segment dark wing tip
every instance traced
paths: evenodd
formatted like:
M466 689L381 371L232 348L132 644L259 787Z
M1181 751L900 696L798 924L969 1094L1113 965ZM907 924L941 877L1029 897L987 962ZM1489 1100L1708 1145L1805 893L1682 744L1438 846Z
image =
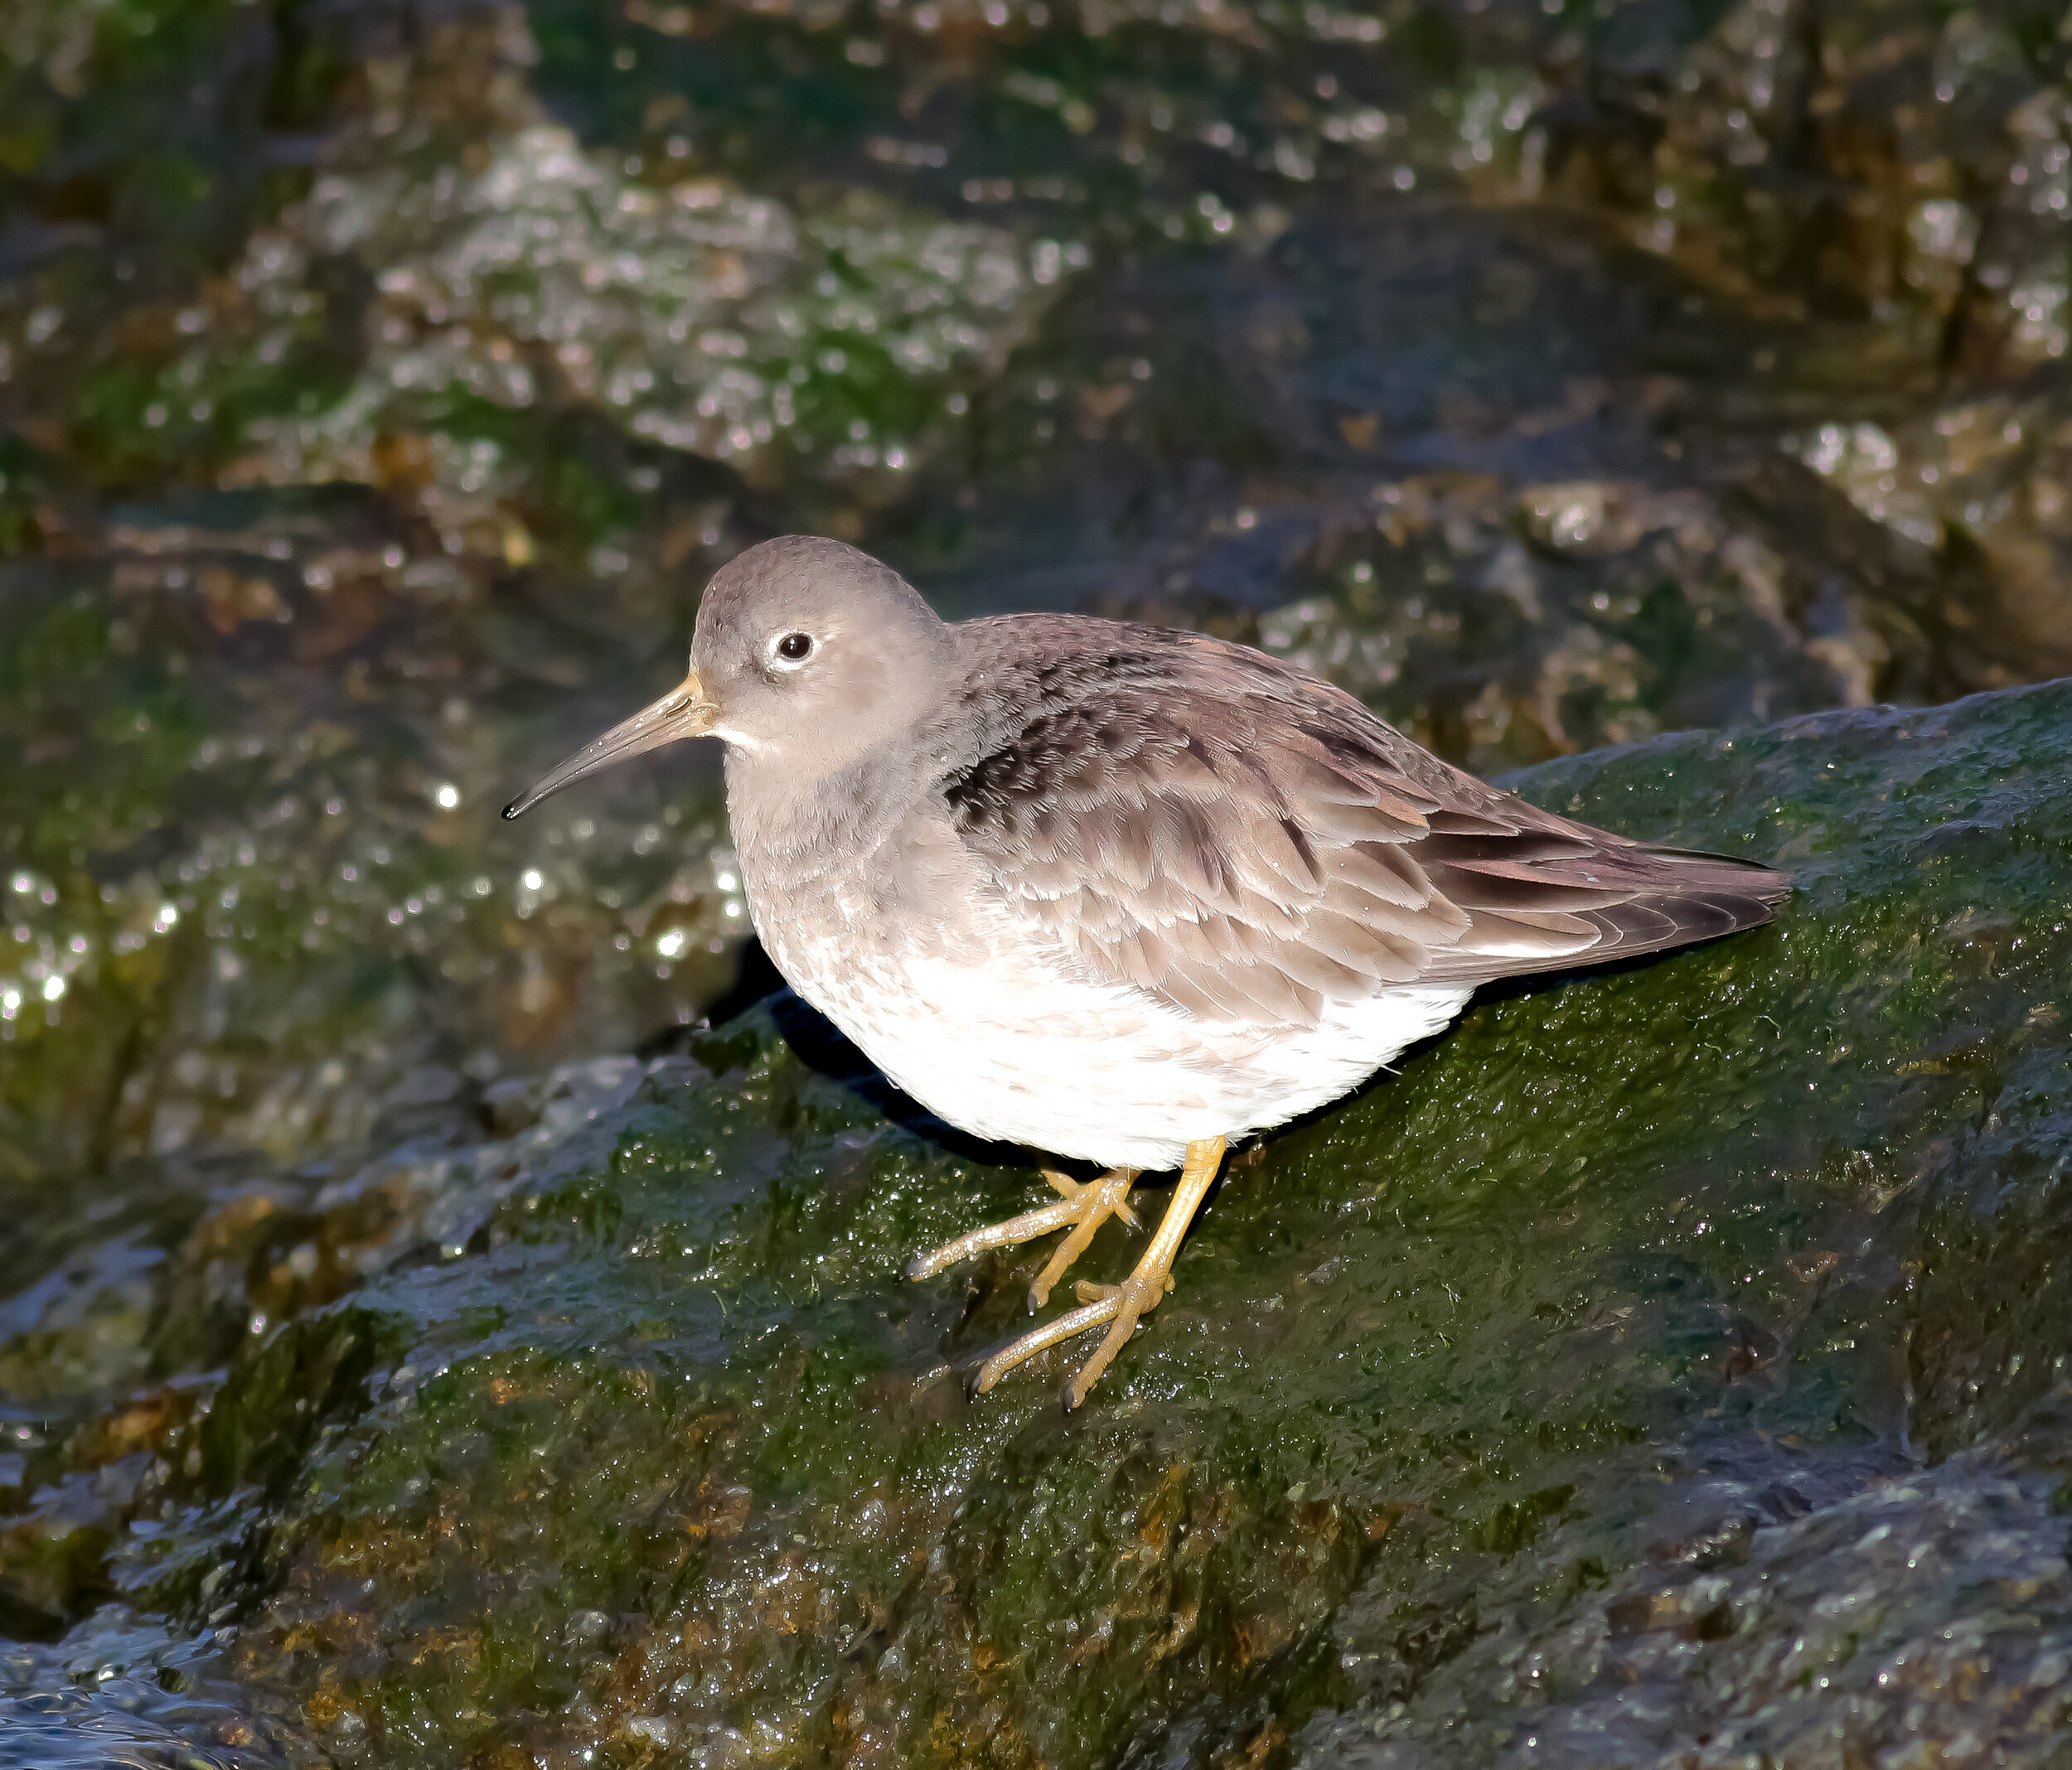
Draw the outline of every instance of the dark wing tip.
M1753 900L1773 908L1789 896L1794 887L1789 875L1765 863L1740 857L1652 844L1639 844L1634 852L1646 862L1651 862L1663 887L1675 895L1723 894L1731 897Z
M1475 914L1477 925L1456 953L1440 955L1435 970L1478 981L1602 965L1716 940L1769 922L1793 887L1788 874L1742 858L1649 844L1623 844L1585 859L1557 862L1549 867L1541 907L1561 907L1566 925L1586 924L1599 931L1595 942L1579 947L1571 940L1543 955L1531 952L1529 939L1511 950L1475 950L1491 938L1506 936L1523 907L1486 888L1493 885L1517 890L1509 882L1469 876L1471 891L1498 898Z
M1600 950L1607 958L1707 941L1769 922L1792 890L1790 877L1777 869L1745 858L1645 844L1636 852L1648 876L1625 904L1584 914L1604 927L1608 937ZM1644 912L1652 926L1622 926L1621 910ZM1673 926L1667 931L1658 926L1663 917Z

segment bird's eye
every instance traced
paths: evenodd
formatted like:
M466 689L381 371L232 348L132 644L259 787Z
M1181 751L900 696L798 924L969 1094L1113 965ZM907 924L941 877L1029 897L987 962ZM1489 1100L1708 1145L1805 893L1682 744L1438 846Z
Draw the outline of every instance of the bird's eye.
M774 649L777 657L790 663L803 662L814 650L814 639L809 635L797 631L784 634L777 641Z

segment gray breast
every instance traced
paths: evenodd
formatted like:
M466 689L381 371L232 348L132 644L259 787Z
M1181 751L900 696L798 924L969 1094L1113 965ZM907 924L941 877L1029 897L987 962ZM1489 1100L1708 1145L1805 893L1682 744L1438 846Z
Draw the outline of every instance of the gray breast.
M759 934L787 975L840 962L875 970L917 945L970 962L991 949L980 928L985 883L975 856L958 836L936 782L941 752L917 744L874 752L830 776L802 785L753 757L729 752L728 777L730 815L749 905Z

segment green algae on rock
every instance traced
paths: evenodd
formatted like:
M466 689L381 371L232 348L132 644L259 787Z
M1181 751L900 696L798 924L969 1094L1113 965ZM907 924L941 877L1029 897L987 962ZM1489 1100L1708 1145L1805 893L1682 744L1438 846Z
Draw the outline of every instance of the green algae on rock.
M1043 1367L974 1402L959 1374L1014 1326L1034 1252L917 1287L898 1275L911 1249L1024 1197L1034 1176L912 1124L787 997L661 1057L571 1072L506 1110L490 1141L461 1114L352 1173L279 1173L211 1205L152 1277L162 1308L211 1285L222 1334L162 1375L163 1404L36 1451L32 1482L100 1482L97 1530L68 1590L39 1573L27 1519L0 1545L0 1575L59 1621L98 1601L228 1630L191 1676L293 1722L293 1747L341 1764L785 1763L1595 1763L1819 1748L1844 1736L1925 1749L1968 1734L2014 1763L2041 1763L2064 1740L2072 1603L2054 1493L2070 1474L2064 1275L2032 1249L2061 1245L2072 1125L2065 1018L2072 684L1919 709L1870 708L1568 759L1518 778L1537 801L1618 828L1781 860L1799 890L1773 928L1663 960L1491 995L1396 1075L1233 1165L1182 1256L1194 1273L1077 1416L1064 1416Z

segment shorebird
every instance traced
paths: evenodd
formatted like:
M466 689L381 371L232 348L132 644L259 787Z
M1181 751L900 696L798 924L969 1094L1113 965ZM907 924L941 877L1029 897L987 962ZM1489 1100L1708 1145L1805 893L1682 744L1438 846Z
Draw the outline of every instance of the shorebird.
M1164 1216L1124 1284L1077 1285L1078 1306L1005 1347L978 1369L977 1390L1045 1348L1104 1327L1106 1333L1064 1391L1074 1408L1172 1284L1170 1266L1229 1145L1335 1100L1454 1018L1479 984L1670 949L1765 922L1789 889L1784 875L1751 862L1647 844L1552 815L1445 763L1380 720L1354 697L1282 660L1199 634L1071 615L1007 616L946 624L893 569L836 541L790 536L753 547L718 572L703 595L685 682L553 769L504 812L510 818L606 765L695 735L721 739L733 836L753 924L780 973L905 1091L953 1126L1106 1170L1085 1183L1049 1172L1058 1200L919 1255L908 1270L920 1279L979 1252L1070 1230L1030 1289L1034 1311L1111 1216L1135 1224L1128 1197L1143 1172L1180 1169Z

